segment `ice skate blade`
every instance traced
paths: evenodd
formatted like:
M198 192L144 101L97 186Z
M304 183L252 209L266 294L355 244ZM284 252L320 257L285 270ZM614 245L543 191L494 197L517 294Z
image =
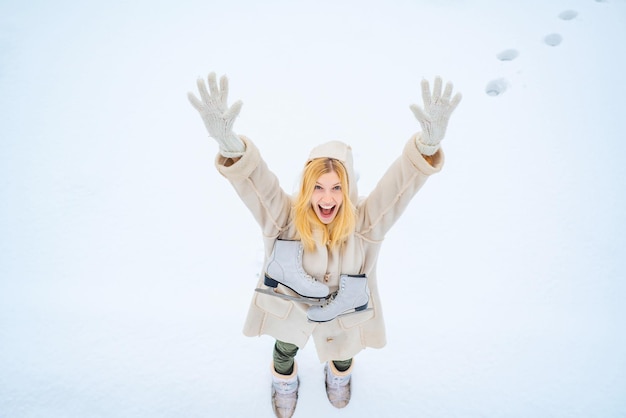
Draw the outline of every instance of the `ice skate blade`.
M333 318L327 320L321 321L315 321L308 318L307 318L309 323L322 323L329 322L335 319L339 318L343 318L348 316L352 316L358 314L364 313L373 310L373 308L365 308L367 309L358 310L354 310L349 312L343 313Z
M262 288L256 288L255 291L259 293L268 295L291 301L305 304L315 306L324 306L328 301L324 298L312 298L301 296L295 296L279 293L271 288L264 289Z

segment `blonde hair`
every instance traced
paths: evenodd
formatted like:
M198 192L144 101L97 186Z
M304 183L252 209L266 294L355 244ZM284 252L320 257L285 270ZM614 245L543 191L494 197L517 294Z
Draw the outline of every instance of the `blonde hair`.
M310 250L315 247L315 241L313 237L313 231L317 229L321 230L323 235L323 243L328 244L331 249L342 244L355 229L356 219L354 206L349 196L348 174L344 166L339 160L328 158L317 158L308 162L304 169L300 189L293 206L295 225L304 247ZM319 220L311 204L311 199L318 179L321 175L335 171L340 180L343 202L339 209L335 218L330 224L326 225Z

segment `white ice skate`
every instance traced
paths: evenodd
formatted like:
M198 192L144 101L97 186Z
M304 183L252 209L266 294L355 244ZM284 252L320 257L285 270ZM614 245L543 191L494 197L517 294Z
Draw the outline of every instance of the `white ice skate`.
M367 285L367 277L364 275L350 275L342 274L340 277L340 286L337 292L333 294L325 305L310 307L307 312L308 319L313 322L325 322L330 321L338 317L368 310L369 296L369 291Z
M255 289L257 292L311 305L322 305L326 303L326 298L329 294L329 287L318 281L304 271L302 264L303 247L300 241L277 240L269 258L265 270L264 284L269 288L259 288ZM300 296L294 296L277 292L276 290L279 284L290 289Z

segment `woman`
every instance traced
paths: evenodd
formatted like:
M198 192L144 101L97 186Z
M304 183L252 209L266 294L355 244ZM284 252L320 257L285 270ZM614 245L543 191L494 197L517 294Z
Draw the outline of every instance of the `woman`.
M349 403L354 356L365 347L382 348L385 344L385 330L377 287L376 260L385 235L429 176L442 168L444 157L440 147L451 114L461 100L461 94L452 95L452 84L448 83L442 95L442 80L436 77L432 94L428 81L422 81L423 108L416 105L410 107L423 129L410 138L399 157L389 168L369 196L358 198L351 148L342 142L332 141L314 148L305 165L298 194L294 198L282 190L276 177L269 169L252 141L233 132L232 127L243 103L239 101L227 107L228 79L223 75L218 88L215 73L208 76L208 91L203 79L198 80L200 99L189 92L189 100L200 114L210 135L218 142L221 150L215 160L218 171L230 181L261 227L264 241L266 258L263 274L251 303L244 329L246 336L270 335L275 338L272 367L272 405L277 417L291 417L295 410L298 393L297 365L294 359L298 349L313 337L320 361L325 362L326 386L329 402L340 409Z

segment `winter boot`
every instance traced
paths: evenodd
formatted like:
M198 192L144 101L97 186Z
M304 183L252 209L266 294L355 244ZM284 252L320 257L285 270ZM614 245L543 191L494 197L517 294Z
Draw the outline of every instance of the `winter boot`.
M295 362L292 374L288 376L279 374L275 371L273 361L271 366L272 378L272 382L271 397L273 410L277 418L289 418L293 416L297 404L299 380L297 374L297 366Z
M302 296L313 298L325 298L329 293L329 288L324 284L316 280L305 272L302 266L303 247L300 241L296 241L276 240L275 246L266 266L264 284L275 289L279 283L289 288Z
M332 295L328 303L322 306L313 306L307 310L307 315L309 320L315 322L326 322L332 320L338 316L353 311L361 311L366 309L369 302L369 298L367 284L367 277L364 275L347 275L343 274L340 278L340 286L336 294Z
M352 363L349 369L343 372L338 371L332 361L328 361L325 366L325 372L326 378L325 380L327 396L332 405L337 408L344 408L349 403L351 396L351 377L354 361Z

